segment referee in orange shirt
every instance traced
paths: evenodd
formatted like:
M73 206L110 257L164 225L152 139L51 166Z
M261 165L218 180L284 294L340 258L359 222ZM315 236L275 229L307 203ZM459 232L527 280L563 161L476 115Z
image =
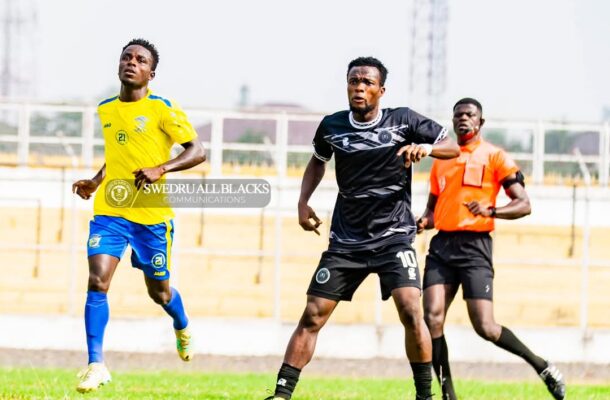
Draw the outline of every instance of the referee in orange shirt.
M555 399L565 399L565 385L562 375L557 368L532 352L507 328L498 324L493 317L493 289L492 240L490 233L494 228L494 218L515 219L528 215L531 209L522 174L513 160L501 149L483 140L480 131L485 121L482 116L482 106L476 99L464 98L456 103L453 109L453 125L461 151L460 157L446 160L434 159L430 176L430 191L426 211L418 221L418 234L425 229L437 228L439 232L432 238L424 272L424 292L423 296L425 320L430 330L433 346L433 366L441 384L444 400L457 399L453 386L448 359L448 352L443 330L447 311L461 284L471 322L477 334L501 348L521 357L532 366L541 377ZM496 198L501 185L510 199L509 203L501 207L496 207Z

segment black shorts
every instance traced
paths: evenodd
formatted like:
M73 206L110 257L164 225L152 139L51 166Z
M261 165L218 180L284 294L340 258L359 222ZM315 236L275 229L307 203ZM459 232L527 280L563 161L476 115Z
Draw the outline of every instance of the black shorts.
M374 273L379 275L382 297L384 301L391 296L392 290L403 287L415 287L421 290L421 280L415 252L410 244L392 244L379 249L347 253L332 251L325 251L322 255L318 266L311 280L307 294L334 300L341 300L350 301L355 291L369 274Z
M445 232L441 231L433 237L430 243L429 253L426 258L426 264L424 274L424 289L435 284L462 284L463 299L493 299L493 282L494 272L492 262L492 239L488 232Z

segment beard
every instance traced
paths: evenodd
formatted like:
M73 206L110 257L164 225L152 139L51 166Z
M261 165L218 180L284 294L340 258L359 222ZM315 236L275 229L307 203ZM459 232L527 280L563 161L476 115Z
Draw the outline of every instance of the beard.
M350 111L351 111L355 114L359 114L360 116L364 116L375 108L374 106L367 104L363 105L365 106L358 107L351 104L350 105Z

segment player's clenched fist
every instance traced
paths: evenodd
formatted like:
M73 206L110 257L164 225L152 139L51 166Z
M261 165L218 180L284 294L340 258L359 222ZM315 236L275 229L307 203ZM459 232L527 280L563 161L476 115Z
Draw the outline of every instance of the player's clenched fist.
M91 196L97 189L98 185L94 180L88 179L80 180L72 184L72 191L83 199L88 200Z
M314 231L317 235L321 235L320 234L317 228L322 224L322 221L318 218L313 209L306 204L299 203L298 208L299 224L304 230L309 231Z

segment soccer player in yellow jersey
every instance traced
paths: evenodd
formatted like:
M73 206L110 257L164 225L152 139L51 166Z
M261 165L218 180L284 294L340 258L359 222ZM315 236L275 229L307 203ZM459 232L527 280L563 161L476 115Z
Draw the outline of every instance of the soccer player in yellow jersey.
M154 76L160 55L154 45L143 39L133 39L122 49L118 71L121 87L119 95L101 102L98 107L105 143L105 164L92 179L80 180L73 184L73 191L83 199L89 199L97 189L94 204L94 217L90 224L88 243L89 276L85 315L89 364L81 374L77 390L82 393L95 390L112 379L103 361L103 336L109 317L107 294L113 274L128 244L132 247L131 263L134 268L142 269L149 296L173 318L179 356L186 362L192 359L188 321L179 292L169 284L170 272L170 254L174 229L172 208L118 207L113 199L125 197L124 190L132 190L134 197L143 185L161 180L166 173L188 169L205 161L204 150L185 114L175 103L151 93L147 86ZM169 158L173 143L179 143L185 150L175 158Z

